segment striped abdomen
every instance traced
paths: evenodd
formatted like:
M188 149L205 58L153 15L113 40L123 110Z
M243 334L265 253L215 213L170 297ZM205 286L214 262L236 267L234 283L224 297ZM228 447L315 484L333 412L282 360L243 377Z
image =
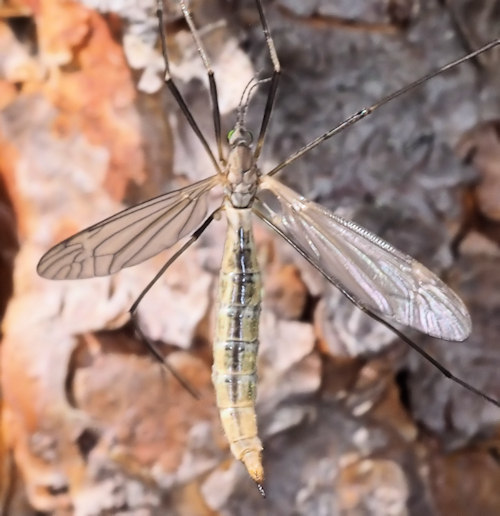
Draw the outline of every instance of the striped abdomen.
M228 225L219 281L217 316L213 350L214 360L212 377L222 424L234 456L243 462L252 478L259 484L263 481L263 470L261 460L262 443L258 437L255 409L256 385L256 363L258 347L258 333L261 297L261 277L257 262L251 224L251 209L236 209L226 205Z

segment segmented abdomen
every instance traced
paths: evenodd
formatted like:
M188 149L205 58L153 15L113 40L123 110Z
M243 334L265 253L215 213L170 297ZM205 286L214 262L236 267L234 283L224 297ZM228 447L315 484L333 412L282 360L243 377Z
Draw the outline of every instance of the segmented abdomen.
M212 377L222 424L234 456L243 462L252 478L259 484L263 481L263 470L261 460L262 444L257 434L257 426L255 410L256 384L256 361L259 342L258 333L261 298L261 278L256 256L251 223L251 211L247 209L237 209L227 206L226 211L228 222L226 239L219 280L219 287L217 303L217 317L213 350L214 360Z

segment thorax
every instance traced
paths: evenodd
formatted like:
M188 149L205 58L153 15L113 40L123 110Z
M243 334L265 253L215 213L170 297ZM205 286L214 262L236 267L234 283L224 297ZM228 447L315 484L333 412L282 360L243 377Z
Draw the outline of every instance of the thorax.
M256 194L259 181L260 172L255 163L253 152L250 144L249 133L239 130L233 133L230 142L231 147L229 152L225 169L225 190L226 200L230 203L232 207L237 209L250 207Z

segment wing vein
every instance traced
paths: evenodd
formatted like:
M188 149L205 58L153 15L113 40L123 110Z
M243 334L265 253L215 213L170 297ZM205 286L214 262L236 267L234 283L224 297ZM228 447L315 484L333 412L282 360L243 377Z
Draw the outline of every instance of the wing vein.
M471 322L467 309L457 295L429 270L376 235L356 224L341 217L310 201L305 201L301 196L278 181L268 176L263 176L253 210L281 235L290 242L332 283L345 293L360 306L390 321L410 326L430 335L449 340L464 340L471 333Z
M80 232L57 245L47 252L40 261L37 268L40 275L52 279L76 279L111 274L121 269L141 262L170 247L183 237L191 233L202 224L208 211L209 193L215 186L221 184L220 176L216 175L184 188L162 195L126 209ZM220 196L215 202L221 203Z

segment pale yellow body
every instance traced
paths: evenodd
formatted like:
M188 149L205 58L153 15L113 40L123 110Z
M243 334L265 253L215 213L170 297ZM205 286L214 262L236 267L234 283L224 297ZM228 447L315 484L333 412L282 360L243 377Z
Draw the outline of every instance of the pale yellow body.
M214 359L212 377L222 424L230 445L233 455L244 463L251 477L260 485L263 480L263 470L261 458L262 444L257 434L257 425L255 409L256 387L257 378L256 367L262 282L256 256L251 223L251 210L232 207L228 202L225 208L228 221L226 239L220 274L217 304L217 316L213 349Z

